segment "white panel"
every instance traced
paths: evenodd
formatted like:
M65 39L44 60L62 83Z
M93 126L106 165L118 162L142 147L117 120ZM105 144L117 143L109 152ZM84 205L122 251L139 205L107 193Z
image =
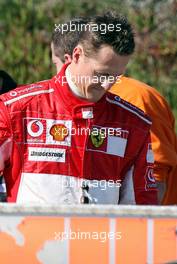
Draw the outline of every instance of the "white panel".
M18 193L17 203L52 204L62 205L63 204L79 204L83 203L85 196L88 203L93 204L118 204L119 196L120 183L118 180L117 182L102 180L103 181L91 180L85 180L74 177L64 175L35 173L22 173L21 180ZM85 188L83 188L83 183L84 181L84 186L88 186Z
M115 242L116 226L116 219L114 218L110 218L109 223L110 221L109 227L110 225L110 230L109 228L110 233L114 234L113 239L112 237L109 241L109 264L113 264L117 263L115 261L116 257L115 250L116 249L115 246Z
M133 178L134 166L131 167L131 168L126 174L121 186L120 195L120 202L118 203L123 204L136 204L135 197L134 189Z
M127 139L121 138L122 137L112 136L108 136L107 149L107 153L110 154L122 157L124 157L126 147L127 143Z
M153 255L154 239L154 223L153 219L148 219L147 224L147 262L148 264L152 264L154 263L153 260Z

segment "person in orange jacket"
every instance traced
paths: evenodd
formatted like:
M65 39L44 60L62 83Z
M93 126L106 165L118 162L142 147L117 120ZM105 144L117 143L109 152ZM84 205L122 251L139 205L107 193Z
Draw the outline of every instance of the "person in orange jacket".
M133 104L145 112L151 117L152 121L151 133L152 147L154 154L155 163L154 164L154 174L157 181L160 190L159 195L160 195L159 199L163 205L177 204L177 138L175 132L175 120L171 110L167 102L163 96L155 89L141 82L131 78L126 77L122 77L120 82L113 85L111 92L119 96L125 100Z
M115 84L114 84L110 91L138 107L148 114L152 120L151 136L152 142L152 147L155 159L155 176L158 183L159 195L159 202L164 205L172 205L177 204L177 139L174 128L175 120L171 110L165 98L155 89L141 82L131 78L123 77ZM78 44L81 32L77 31L65 31L64 33L54 30L52 38L51 48L52 50L52 59L56 67L58 72L62 64L65 63L70 62L72 58L72 54L74 47ZM72 21L73 24L81 24L88 23L83 18L79 18Z

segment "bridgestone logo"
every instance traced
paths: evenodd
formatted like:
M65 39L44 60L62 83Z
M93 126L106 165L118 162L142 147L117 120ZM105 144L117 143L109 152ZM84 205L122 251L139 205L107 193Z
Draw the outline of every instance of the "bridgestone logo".
M59 153L45 152L39 152L33 151L31 154L31 156L40 156L55 157L61 157L59 158L63 157L63 154L65 153Z
M54 149L48 148L41 148L29 147L29 161L46 161L51 162L49 161L56 162L65 162L65 154L66 150L64 149L52 148Z

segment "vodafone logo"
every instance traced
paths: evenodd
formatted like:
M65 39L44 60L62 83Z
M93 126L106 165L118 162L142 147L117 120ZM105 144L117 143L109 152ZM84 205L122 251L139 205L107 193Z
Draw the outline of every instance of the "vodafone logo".
M38 120L33 120L29 122L27 126L27 130L30 136L34 137L38 137L43 134L44 128L42 122L41 122Z
M13 96L17 96L17 92L15 91L11 91L10 94L10 96L15 97Z
M147 191L150 190L155 190L157 188L156 183L156 181L153 174L153 167L149 166L148 166L146 171L145 178L145 188Z
M148 177L149 181L155 183L155 179L153 175L153 169L151 169L153 168L149 169L147 177Z
M120 101L121 101L120 97L119 96L115 96L114 99L119 102Z

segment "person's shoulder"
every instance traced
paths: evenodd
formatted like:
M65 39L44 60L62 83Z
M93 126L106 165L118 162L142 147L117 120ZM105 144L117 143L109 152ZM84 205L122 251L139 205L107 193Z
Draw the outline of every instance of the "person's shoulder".
M156 98L156 99L160 101L161 100L166 101L162 94L155 88L141 81L128 77L123 77L122 81L122 85L125 85L127 90L130 87L135 93L136 94L138 93L140 96L148 98L147 97L147 96Z
M158 111L160 115L167 112L171 112L170 106L166 100L163 95L161 95L159 91L153 87L150 86L138 80L131 78L127 77L123 77L120 83L115 84L110 91L114 94L118 95L122 98L135 105L145 111L146 113L151 115L154 111Z
M132 84L135 88L134 89L138 92L136 93L135 91L135 97L137 93L138 97L139 95L139 100L141 100L147 105L148 103L148 109L152 108L154 111L158 110L158 113L161 114L168 112L172 115L172 112L169 104L165 98L157 89L137 80L131 78L127 78L129 83L131 82Z
M108 92L106 98L107 102L116 107L119 112L120 110L123 114L125 116L130 118L136 122L141 123L144 125L150 126L152 123L151 118L143 111L139 108L125 100L120 97L120 96L112 94L113 93Z
M52 92L53 92L54 89L50 87L50 80L46 80L44 81L40 81L32 84L22 85L21 85L14 89L0 96L0 100L3 101L6 106L14 104L18 102L18 103L20 102L21 104L25 103L35 97L42 94L48 94Z

